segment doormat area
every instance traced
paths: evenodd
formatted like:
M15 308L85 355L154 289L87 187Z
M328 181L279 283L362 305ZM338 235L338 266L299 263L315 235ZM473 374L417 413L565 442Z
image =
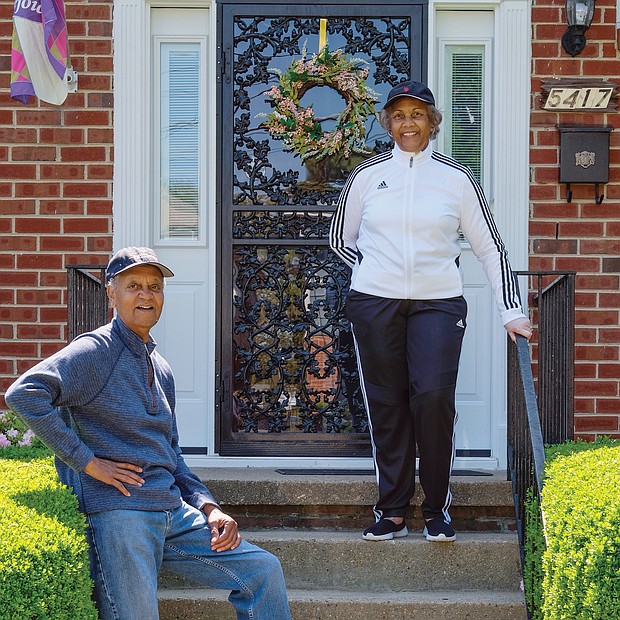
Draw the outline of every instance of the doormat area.
M338 469L329 469L275 469L276 473L283 475L347 475L351 476L362 475L370 475L374 476L374 470ZM464 469L452 470L452 476L493 476L492 472L478 470Z

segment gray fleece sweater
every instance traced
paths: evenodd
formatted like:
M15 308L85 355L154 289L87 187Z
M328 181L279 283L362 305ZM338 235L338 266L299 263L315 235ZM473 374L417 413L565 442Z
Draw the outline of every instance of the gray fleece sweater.
M200 510L206 503L217 504L211 494L186 465L180 451L175 416L175 386L171 368L155 350L155 343L152 339L146 344L117 317L110 323L92 332L79 336L65 348L33 367L11 385L5 396L8 405L56 455L56 465L60 479L76 493L81 512L91 513L114 509L165 510L176 508L184 501ZM135 464L142 468L143 487L127 486L131 496L127 498L115 488L91 477L82 470L94 456ZM148 355L155 373L153 383L149 385Z

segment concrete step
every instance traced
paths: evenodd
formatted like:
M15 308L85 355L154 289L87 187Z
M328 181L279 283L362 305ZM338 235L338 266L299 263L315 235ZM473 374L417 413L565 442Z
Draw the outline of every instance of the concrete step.
M321 592L289 589L289 599L293 620L499 620L527 620L522 592L459 592L445 591L425 592L373 593L325 590ZM187 590L166 589L159 592L160 620L235 620L236 616L232 607L227 601L228 592L207 589Z
M271 552L280 559L288 587L309 590L354 590L362 592L396 592L446 590L457 591L479 590L518 591L521 580L517 537L513 534L477 533L459 533L454 543L429 543L419 532L391 541L364 541L358 532L323 532L274 530L247 532L246 539ZM161 587L180 589L193 587L192 583L162 571L160 578Z
M423 520L419 508L422 498L418 487L407 516L410 536L392 541L372 542L361 539L361 530L373 522L372 510L377 491L374 475L351 473L341 475L310 472L303 475L283 475L274 469L258 468L194 469L228 513L239 522L244 537L276 555L284 566L293 620L527 620L527 615L522 592L518 542L516 536L511 486L503 471L489 476L457 476L452 479L453 504L450 510L458 539L453 543L430 543L422 537ZM235 620L235 613L227 600L228 592L200 588L188 581L162 571L160 578L160 620Z
M374 475L360 475L352 472L344 475L309 473L305 475L281 475L276 469L249 468L193 469L224 507L239 523L242 529L284 527L335 530L363 530L375 521L371 510L377 498L377 488ZM491 475L471 476L453 476L451 483L453 502L450 511L456 531L483 531L504 532L515 531L515 520L511 485L504 471L495 471ZM423 498L418 485L407 516L411 527L422 530L423 522L420 507Z

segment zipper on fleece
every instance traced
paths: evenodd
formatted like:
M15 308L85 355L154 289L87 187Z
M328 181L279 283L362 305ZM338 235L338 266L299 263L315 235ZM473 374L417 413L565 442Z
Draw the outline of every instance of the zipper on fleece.
M153 389L153 385L155 377L154 368L153 368L148 349L146 343L145 345L146 359L147 363L148 373L148 383L150 392L152 397L153 406L155 410L157 405L155 395Z

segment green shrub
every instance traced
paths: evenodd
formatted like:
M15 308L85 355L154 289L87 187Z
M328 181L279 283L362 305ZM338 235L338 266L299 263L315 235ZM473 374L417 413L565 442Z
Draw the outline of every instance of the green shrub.
M543 570L542 563L543 555L546 545L544 535L538 494L531 488L526 492L525 512L524 559L524 585L526 604L531 613L531 620L542 620L542 596Z
M52 458L46 449L11 447L0 449L0 620L96 620L97 614L91 598L92 584L89 574L87 544L85 536L85 517L77 510L77 500L69 490L58 481Z
M620 484L620 443L605 438L591 443L578 441L547 448L542 503L547 548L542 551L542 606L533 617L548 620L610 620L620 618L620 499L618 491ZM541 558L531 557L525 560L527 566L537 566ZM541 549L526 547L526 554L541 555ZM534 499L530 498L528 513L533 520ZM536 522L526 524L526 530L536 531ZM532 589L527 599L537 601Z

